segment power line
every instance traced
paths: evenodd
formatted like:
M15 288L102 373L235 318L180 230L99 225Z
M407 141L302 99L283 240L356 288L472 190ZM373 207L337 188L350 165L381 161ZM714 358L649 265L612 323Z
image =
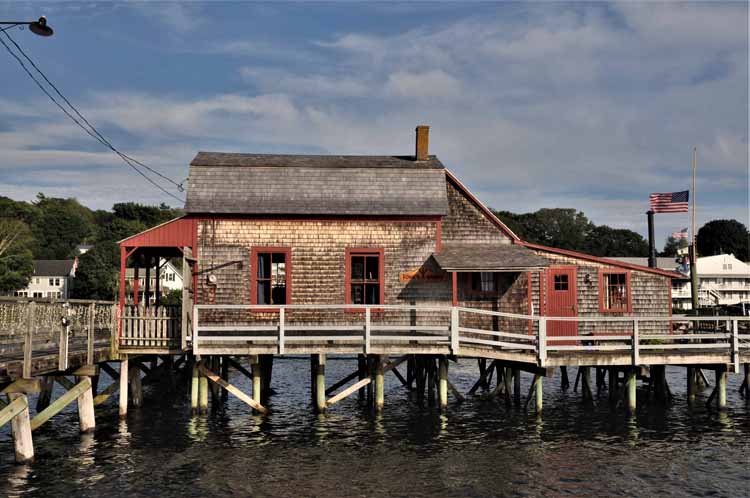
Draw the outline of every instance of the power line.
M81 120L75 118L44 86L33 74L13 50L0 38L0 42L15 59L26 73L52 102L70 119L90 136L116 154L129 166L155 187L167 195L181 202L186 201L165 189L137 167L140 166L176 186L178 190L183 191L182 184L177 182L124 153L120 151L94 127L45 75L7 32L2 32L30 64L42 77L55 92L73 111Z

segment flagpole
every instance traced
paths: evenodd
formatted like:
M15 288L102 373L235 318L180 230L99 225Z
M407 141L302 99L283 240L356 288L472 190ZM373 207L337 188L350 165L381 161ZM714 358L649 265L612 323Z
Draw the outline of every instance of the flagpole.
M697 159L697 147L693 147L693 163L692 168L693 172L692 179L692 224L691 243L689 248L691 283L691 293L692 309L694 314L698 313L699 304L698 287L697 260L697 256L696 243L697 239L696 232L696 181Z

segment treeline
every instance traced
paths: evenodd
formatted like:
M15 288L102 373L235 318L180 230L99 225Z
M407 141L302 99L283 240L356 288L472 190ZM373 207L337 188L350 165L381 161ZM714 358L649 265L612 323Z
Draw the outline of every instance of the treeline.
M506 211L493 211L501 220L523 240L548 246L582 252L597 256L648 257L649 248L647 240L636 232L626 229L617 229L604 225L596 225L586 218L584 213L573 209L547 208L531 213L518 214ZM698 230L696 243L698 256L708 256L720 254L733 254L742 261L750 261L750 233L745 225L736 220L719 219L708 222ZM659 256L669 257L676 256L680 248L687 247L687 239L677 240L670 236L666 240L661 251L656 250Z
M16 201L0 195L0 293L24 288L33 274L33 259L72 259L78 255L76 249L79 244L93 245L91 249L79 257L79 265L71 290L72 297L103 299L112 299L117 287L117 272L119 268L119 251L117 241L179 216L182 211L165 206L146 206L135 203L118 203L113 205L112 210L92 210L82 205L74 198L53 198L39 194L34 202Z

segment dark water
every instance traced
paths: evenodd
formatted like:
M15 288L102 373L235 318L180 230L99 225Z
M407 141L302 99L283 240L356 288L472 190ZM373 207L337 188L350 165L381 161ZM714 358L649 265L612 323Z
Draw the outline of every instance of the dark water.
M543 418L495 401L470 400L442 415L430 409L419 409L392 375L386 376L386 409L382 416L374 416L357 404L356 395L336 405L327 415L313 415L309 405L309 369L307 360L276 360L273 387L279 392L270 403L273 413L267 418L250 415L246 406L231 397L224 407L205 416L190 418L186 388L172 395L159 385L146 387L145 406L130 413L126 421L119 422L115 398L97 409L97 428L95 434L79 436L74 405L34 433L36 463L26 466L14 465L12 442L6 428L0 437L0 496L141 497L317 496L350 497L504 496L647 497L687 496L750 497L750 406L737 393L740 376L729 376L729 411L719 414L700 407L689 411L684 396L684 369L667 371L676 402L666 408L642 403L636 418L609 409L605 396L595 408L584 408L579 394L559 389L559 379L546 380ZM474 361L451 366L451 381L466 392L478 375ZM328 359L327 376L330 383L354 369L356 361ZM234 373L231 380L250 392L247 380ZM530 378L524 377L524 394Z

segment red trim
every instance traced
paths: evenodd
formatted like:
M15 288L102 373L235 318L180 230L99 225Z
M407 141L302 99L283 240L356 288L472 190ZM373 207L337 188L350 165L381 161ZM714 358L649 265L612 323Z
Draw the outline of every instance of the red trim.
M498 218L473 194L469 191L467 187L460 182L449 170L445 169L446 178L473 203L482 211L489 220L499 228L514 241L520 241L519 237L514 233Z
M532 276L532 272L526 272L527 278L527 314L531 316L533 312L533 304L532 300L533 298L533 294L532 283L533 285ZM528 319L528 332L530 336L533 332L533 321Z
M352 304L351 297L351 256L358 255L379 255L379 298L380 304L385 304L384 294L385 282L385 276L384 272L385 266L384 249L377 247L367 247L363 248L346 248L345 253L345 304ZM345 311L354 312L364 312L364 309L348 309Z
M458 273L456 272L452 272L452 305L455 306L458 304Z
M568 292L572 292L573 296L573 314L568 316L578 317L578 304L577 283L578 267L574 265L556 265L548 268L549 271L545 271L546 275L546 295L549 295L554 289L554 270L559 270L569 272L573 272L569 281ZM556 335L578 335L578 321L562 322L553 320L547 324L547 337L550 338ZM557 345L575 345L580 343L578 341L558 340L553 343ZM566 316L554 313L556 312L549 312L550 316ZM567 330L569 324L572 331Z
M539 283L538 284L540 296L540 310L539 312L540 316L546 316L546 270L540 270L538 274Z
M632 313L631 274L629 270L615 270L603 268L600 268L598 272L599 310L600 313ZM604 283L605 279L604 276L608 274L622 274L626 275L626 294L627 304L625 309L617 308L619 309L606 309L604 303Z
M435 252L438 254L441 252L442 248L442 220L438 220L436 223L436 248Z
M594 256L579 252L562 249L554 248L538 244L517 240L514 243L531 249L563 255L575 258L593 261L601 264L623 268L638 271L656 274L670 278L682 278L679 273L627 263L615 260Z
M139 267L135 265L134 269L133 290L133 304L138 307L139 301Z
M285 267L286 299L286 304L292 304L292 260L290 247L266 246L258 246L251 249L250 264L250 301L252 305L257 305L257 270L256 265L258 253L281 253L285 254ZM278 308L270 308L268 309L255 309L254 312L278 312Z
M126 247L121 245L120 248L120 277L119 300L119 304L120 316L122 316L122 312L124 308L125 302L126 269L127 253ZM119 324L118 326L118 332L119 330ZM118 320L118 324L120 323Z

